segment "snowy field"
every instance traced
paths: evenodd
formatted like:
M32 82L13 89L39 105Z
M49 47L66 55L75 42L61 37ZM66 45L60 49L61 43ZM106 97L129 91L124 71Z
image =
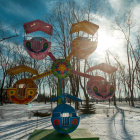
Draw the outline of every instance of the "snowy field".
M113 107L115 106L110 106L106 103L102 104L97 103L99 104L94 105L96 106L96 114L90 115L80 115L81 118L80 123L78 128L88 128L89 130L100 138L100 140L140 140L140 109L139 107L135 108L130 107L127 105L123 104L119 104L117 108ZM32 111L39 110L37 111L46 112L51 112L51 107L50 103L46 104L34 103L31 104L33 105L25 105L7 104L3 106L0 106L0 140L27 140L31 133L36 129L53 129L52 125L51 124L51 118L50 116L41 118L39 117L34 117L32 113ZM57 105L53 104L53 108Z

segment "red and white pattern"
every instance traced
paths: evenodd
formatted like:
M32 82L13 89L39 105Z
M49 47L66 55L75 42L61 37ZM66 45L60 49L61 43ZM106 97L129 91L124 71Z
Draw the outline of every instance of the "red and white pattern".
M50 35L54 34L53 33L53 26L40 20L35 20L30 22L24 23L23 27L24 25L24 29L27 34L30 33L37 31L41 31L46 33Z

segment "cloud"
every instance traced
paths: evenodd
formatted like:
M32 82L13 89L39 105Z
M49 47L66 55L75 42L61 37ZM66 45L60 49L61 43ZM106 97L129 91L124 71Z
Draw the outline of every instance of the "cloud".
M108 0L108 1L110 4L112 8L113 9L115 10L113 11L119 12L122 7L123 3L123 0Z
M8 13L15 15L21 16L21 19L23 17L30 18L31 20L32 14L33 16L32 11L28 10L24 5L20 5L19 3L12 1L6 1L8 2L4 5L1 5L1 8Z
M101 16L100 14L96 14L92 13L91 16L94 17L94 21L91 22L95 22L94 23L99 25L99 29L106 30L111 30L114 28L112 28L114 24L114 17L111 17L109 18L105 16Z
M138 15L139 14L139 9L140 1L138 0L108 0L109 3L112 8L117 15L120 16L124 14L124 13L130 11L128 10L132 10L135 9L138 13L135 13Z
M123 64L127 64L126 61L127 60L125 46L125 41L123 35L120 31L115 30L111 27L113 27L115 23L114 24L113 18L108 18L104 16L100 16L99 14L95 14L91 15L94 16L95 20L91 22L98 24L99 25L98 34L98 43L97 48L93 54L91 56L98 64L104 62L105 62L105 58L106 52L108 49L114 56L118 56L119 59ZM115 62L113 59L112 60Z
M130 0L126 1L120 0L108 0L109 3L114 11L114 12L108 19L108 15L107 17L105 12L103 16L103 14L100 14L100 12L92 13L92 15L94 18L94 20L92 22L99 25L98 36L98 44L97 48L94 53L89 57L95 60L94 61L99 64L105 61L105 55L107 50L109 50L113 55L114 56L118 57L118 60L122 63L127 66L127 61L126 46L126 42L123 35L120 31L115 30L112 28L116 25L115 22L115 17L117 16L123 19L123 14L131 9L132 9L133 13L133 20L135 20L139 25L136 26L138 27L137 30L139 28L140 22L138 19L140 19L140 14L139 16L140 10L140 4L138 4L138 1L131 1L130 3ZM133 33L132 38L134 41L134 35L136 35L136 28L134 29L133 27L132 33ZM115 60L112 59L112 63L114 61L115 63ZM134 42L135 41L131 42L134 43Z
M28 57L28 55L26 51L25 50L24 48L23 50L23 46L19 44L18 45L12 42L8 41L3 41L5 42L0 42L0 45L2 45L4 50L5 50L5 53L8 49L9 50L14 54L15 53L19 54L20 51L20 55L22 55L26 57Z
M2 33L4 31L5 36L12 35L20 34L20 30L17 24L13 25L8 24L6 23L2 23L2 26L0 28L0 33Z
M81 5L82 7L86 5L87 3L86 2L88 1L78 0L73 0L77 5Z
M53 10L55 6L58 2L58 0L53 0L49 1L44 1L44 3L48 11L52 11L52 8Z
M140 17L140 4L136 5L133 9L133 18L137 23L138 24L140 25L140 19L139 21Z

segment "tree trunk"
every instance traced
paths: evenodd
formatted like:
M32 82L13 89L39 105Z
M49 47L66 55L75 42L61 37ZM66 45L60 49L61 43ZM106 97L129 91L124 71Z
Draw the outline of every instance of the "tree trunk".
M131 92L131 96L130 101L131 99L131 104L134 108L135 105L134 104L134 99L133 92Z
M114 106L116 106L116 96L114 94L113 98L114 102Z
M0 104L3 105L3 91L4 85L6 74L4 73L3 77L4 75L4 77L2 81L2 83L0 91Z

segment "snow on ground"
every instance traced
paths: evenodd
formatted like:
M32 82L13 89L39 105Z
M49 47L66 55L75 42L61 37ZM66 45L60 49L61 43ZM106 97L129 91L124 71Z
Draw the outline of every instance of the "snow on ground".
M101 104L96 104L96 114L88 115L80 115L81 118L80 123L78 128L86 128L90 131L96 135L100 137L100 140L140 140L140 108L133 108L123 104L119 104L117 108L111 105L110 106L106 104L100 103ZM53 129L53 128L51 124L51 118L50 116L41 118L39 117L33 117L32 111L36 111L49 112L51 111L51 107L50 103L45 104L41 103L33 103L29 105L26 105L7 104L3 106L0 106L0 140L27 140L30 134L36 129ZM53 109L56 105L57 104L53 104Z

